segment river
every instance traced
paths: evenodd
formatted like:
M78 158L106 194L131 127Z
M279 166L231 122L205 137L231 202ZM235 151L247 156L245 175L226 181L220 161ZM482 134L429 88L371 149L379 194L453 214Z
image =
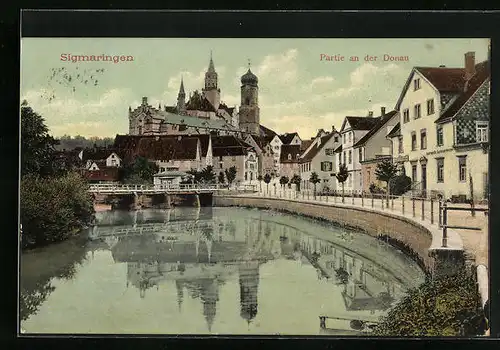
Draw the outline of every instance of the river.
M97 225L83 233L80 238L23 253L21 259L21 291L20 314L23 333L162 334L263 334L305 335L330 334L345 335L360 334L352 329L352 320L375 322L389 310L408 288L415 287L424 280L424 275L416 263L387 244L365 234L315 220L276 212L242 208L178 208L165 210L150 209L131 212L112 210L97 213ZM319 316L329 316L324 327L320 327Z

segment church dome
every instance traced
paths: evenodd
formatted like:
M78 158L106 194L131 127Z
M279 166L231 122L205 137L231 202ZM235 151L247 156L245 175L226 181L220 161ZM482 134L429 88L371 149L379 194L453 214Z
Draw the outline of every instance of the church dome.
M244 74L241 78L241 83L244 85L250 85L255 86L258 84L258 80L257 76L252 73L250 69L248 69L247 73Z

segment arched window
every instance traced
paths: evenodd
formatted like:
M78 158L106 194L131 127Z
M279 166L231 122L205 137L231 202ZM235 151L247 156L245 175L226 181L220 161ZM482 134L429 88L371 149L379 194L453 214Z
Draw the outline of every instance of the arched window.
M250 98L248 97L246 97L245 102L246 105L250 105Z
M288 160L291 160L292 158L291 154L288 154Z

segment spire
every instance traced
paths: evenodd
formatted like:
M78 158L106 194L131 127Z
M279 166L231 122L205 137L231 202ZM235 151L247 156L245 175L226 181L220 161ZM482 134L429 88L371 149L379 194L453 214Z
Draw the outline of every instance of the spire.
M212 55L212 49L210 52L210 60L209 65L208 72L215 72L215 71Z
M181 82L179 91L179 95L184 95L185 97L185 93L183 81L183 77L181 75Z

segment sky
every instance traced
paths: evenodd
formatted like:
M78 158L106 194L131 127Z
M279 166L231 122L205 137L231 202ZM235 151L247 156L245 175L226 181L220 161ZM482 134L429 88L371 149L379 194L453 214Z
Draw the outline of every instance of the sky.
M204 74L208 67L211 52L219 80L222 101L231 107L240 105L240 79L250 66L259 79L260 123L279 133L298 132L302 139L309 139L321 128L330 131L333 125L339 130L346 115L366 116L369 110L380 116L380 107L385 106L388 112L393 109L413 66L431 66L464 67L464 53L471 51L476 52L476 63L487 59L489 41L485 39L264 39L170 38L23 38L21 42L21 100L26 99L31 107L44 117L50 133L55 136L70 135L109 137L128 133L128 107L138 107L144 95L154 107L175 104L182 76L187 95L195 90L201 90L204 84ZM61 61L62 54L79 55L124 55L133 57L133 61L111 62L81 62ZM407 56L408 61L384 61L384 54L396 57ZM323 55L344 57L344 61L325 60ZM377 56L377 61L365 61L366 55ZM359 56L359 62L349 61L349 56Z

